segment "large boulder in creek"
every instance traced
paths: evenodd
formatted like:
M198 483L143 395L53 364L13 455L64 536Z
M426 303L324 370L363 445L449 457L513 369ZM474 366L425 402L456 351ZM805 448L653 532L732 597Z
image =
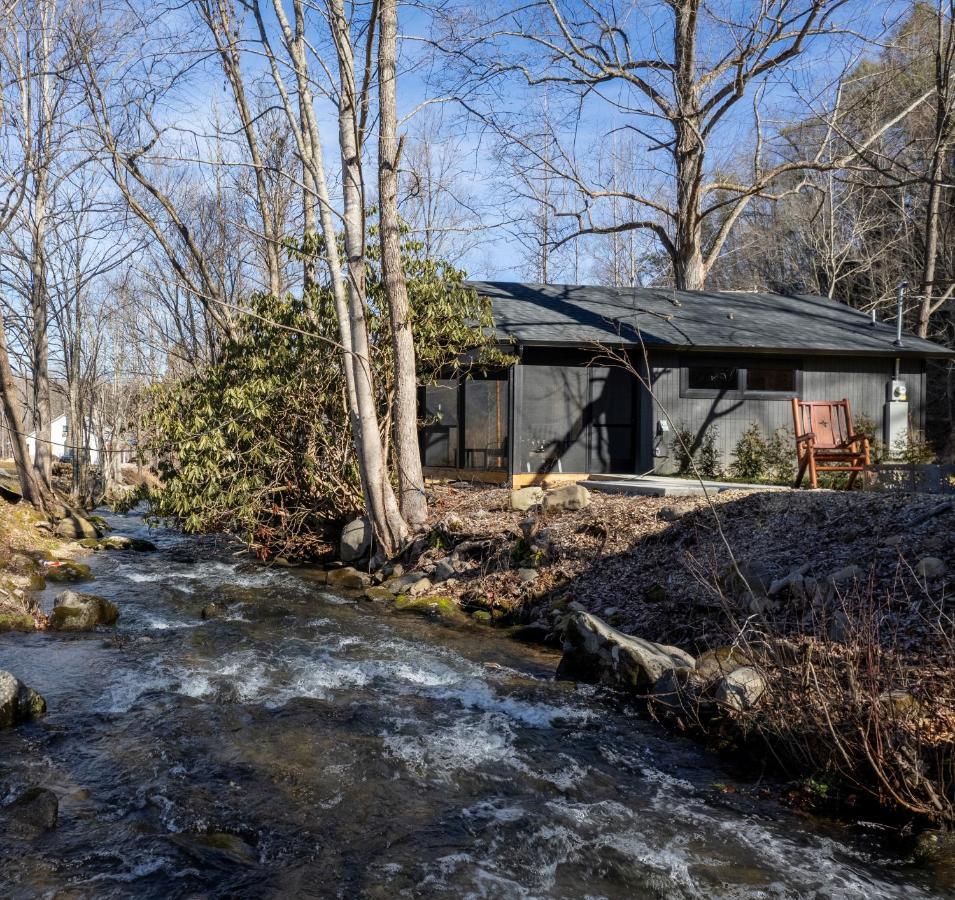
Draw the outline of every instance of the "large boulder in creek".
M558 676L587 681L595 681L623 688L647 691L666 674L672 671L690 672L695 668L695 660L691 655L676 647L658 644L620 632L588 612L575 612L566 621L564 628L564 653L558 668Z
M346 525L341 534L339 555L342 562L347 563L353 562L365 556L370 548L372 537L372 530L370 522L366 517L361 517L350 522Z
M459 623L466 621L465 615L452 598L443 596L416 597L405 595L399 595L395 600L395 610L404 613L412 613L442 620L446 622Z
M111 535L98 542L97 546L102 549L122 551L152 552L157 550L157 546L150 541L143 539L130 537L122 535ZM85 545L83 541L80 545Z
M547 491L544 495L543 502L543 510L548 513L580 510L590 505L590 495L588 490L579 484L565 484Z
M329 587L341 589L362 589L371 585L371 576L352 567L341 567L343 568L328 570L326 582Z
M56 525L54 533L60 537L73 540L78 540L88 538L98 538L100 533L96 526L88 519L75 513L70 513Z
M30 721L43 714L46 709L45 700L37 692L23 684L18 678L6 671L0 669L0 727L8 727Z
M57 596L54 602L54 607L49 617L50 629L57 631L88 631L100 625L114 625L119 616L119 610L113 603L95 595L80 593L68 590Z
M7 833L22 837L35 837L45 831L55 828L58 820L58 799L56 794L48 789L37 786L32 786L23 791L9 803L0 808L0 822Z
M47 564L44 574L47 580L58 582L75 582L93 579L92 571L88 565L71 560L53 560Z

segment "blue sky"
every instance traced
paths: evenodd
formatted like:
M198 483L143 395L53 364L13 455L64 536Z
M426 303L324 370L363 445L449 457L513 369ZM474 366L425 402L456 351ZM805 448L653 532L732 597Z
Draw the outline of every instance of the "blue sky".
M447 102L439 113L459 151L458 167L463 188L481 209L483 228L462 261L471 276L485 278L515 278L523 276L520 248L505 221L508 217L520 218L516 210L501 203L505 188L495 151L495 138L453 102ZM854 35L843 33L833 38L816 38L783 75L763 84L761 109L768 131L799 120L811 104L827 103L838 74L864 50ZM408 6L401 9L400 30L405 38L402 49L402 73L399 92L400 116L407 116L424 101L444 96L452 61L434 55L420 39L433 34L433 20L422 8ZM614 128L626 127L629 123L648 124L646 119L621 114L606 102L592 97L580 107L581 115L562 130L561 139L574 144L584 164L593 163ZM631 4L617 3L621 28L626 31L636 53L667 55L668 15L662 5L632 0ZM175 114L179 125L203 130L215 101L223 109L228 109L228 98L221 85L221 74L212 60L204 75L185 85ZM711 166L733 168L752 143L752 107L749 99L742 101L709 141L708 154ZM909 8L908 3L851 1L840 7L834 22L839 30L871 36L880 34ZM529 88L518 77L496 81L493 94L475 95L475 102L497 112L507 110L515 120L540 108L541 90ZM634 140L633 172L641 174L644 186L662 199L671 188L667 175L653 172L653 166L666 165L666 153L646 151L647 138ZM330 104L319 101L318 108L329 175L334 182L337 159L337 124ZM251 41L244 63L249 72L265 74L264 63ZM718 9L739 16L758 5L738 0L723 0ZM718 52L718 31L708 31L700 46L701 56ZM513 39L500 42L501 52L527 51L527 43ZM483 12L505 12L515 5L489 3L479 8ZM568 16L583 10L584 4L562 4ZM648 36L659 26L661 41L656 47ZM606 96L620 98L622 94L612 85ZM413 120L405 126L412 135L416 127ZM588 280L585 266L579 280ZM554 108L561 105L552 92Z

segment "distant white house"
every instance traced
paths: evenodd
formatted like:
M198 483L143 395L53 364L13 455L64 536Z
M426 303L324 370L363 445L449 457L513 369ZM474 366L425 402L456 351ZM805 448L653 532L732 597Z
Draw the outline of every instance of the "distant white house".
M72 451L72 442L70 438L68 415L64 413L53 419L51 426L51 454L54 460L69 458ZM100 447L95 434L89 434L89 442L90 462L98 465L100 458ZM35 460L36 452L36 431L32 431L27 438L27 444L30 457Z

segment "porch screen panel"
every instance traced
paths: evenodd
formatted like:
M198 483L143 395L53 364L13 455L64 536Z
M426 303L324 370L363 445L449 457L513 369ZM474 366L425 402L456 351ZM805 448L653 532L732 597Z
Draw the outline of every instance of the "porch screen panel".
M525 365L523 369L522 425L518 459L519 471L536 473L557 472L585 472L587 467L586 418L589 399L587 370L579 367L540 365Z
M442 467L457 467L458 463L459 432L458 425L458 380L441 380L434 384L426 386L424 390L425 397L424 412L425 423L421 433L423 463L427 466Z
M635 433L636 423L634 378L625 370L618 367L594 367L588 370L591 374L592 423L590 430L590 473L625 473L635 471Z
M467 380L464 383L464 451L463 467L486 470L507 470L508 383L504 378Z

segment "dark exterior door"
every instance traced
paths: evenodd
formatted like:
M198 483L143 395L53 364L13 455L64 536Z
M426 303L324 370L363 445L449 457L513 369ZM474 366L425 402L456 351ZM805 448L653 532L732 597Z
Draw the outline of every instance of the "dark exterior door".
M516 473L546 474L552 472L581 473L634 472L636 467L637 393L632 376L622 368L532 364L520 366L517 387L521 395L516 409L518 442L515 463Z
M590 414L588 473L630 473L636 470L636 445L637 427L636 382L630 373L619 367L595 367L589 369L591 403Z

